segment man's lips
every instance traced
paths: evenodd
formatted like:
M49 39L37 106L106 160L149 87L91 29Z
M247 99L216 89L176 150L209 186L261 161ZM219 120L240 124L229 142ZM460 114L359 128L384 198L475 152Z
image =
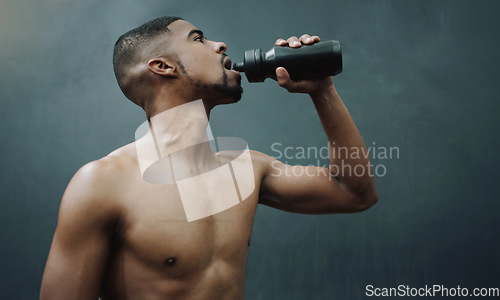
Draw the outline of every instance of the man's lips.
M230 58L228 56L225 60L223 65L225 69L231 70L232 62Z
M241 76L239 72L235 70L232 69L232 61L228 56L223 63L224 68L230 71L236 75L239 80L241 80Z

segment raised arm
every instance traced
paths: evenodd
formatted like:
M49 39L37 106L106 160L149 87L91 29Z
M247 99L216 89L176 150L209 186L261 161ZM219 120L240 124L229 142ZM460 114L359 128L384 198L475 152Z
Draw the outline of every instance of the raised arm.
M58 222L43 276L41 288L40 299L45 300L66 299L88 299L97 300L98 298L109 252L111 238L118 219L118 213L109 197L111 184L107 175L107 167L105 163L97 161L88 164L80 169L71 180L63 196L60 208Z
M335 88L332 77L310 80L292 81L286 69L278 67L276 73L279 85L285 88L292 93L305 93L309 94L316 108L329 142L330 158L330 164L329 169L319 167L286 165L270 158L267 159L268 168L262 183L261 194L261 203L284 210L306 213L356 212L366 209L377 201L377 193L370 162L368 156L363 155L367 150L360 133ZM277 46L299 47L303 44L311 44L319 41L319 37L305 34L299 38L293 36L287 40L279 39L275 42ZM359 155L355 155L353 151L358 151Z

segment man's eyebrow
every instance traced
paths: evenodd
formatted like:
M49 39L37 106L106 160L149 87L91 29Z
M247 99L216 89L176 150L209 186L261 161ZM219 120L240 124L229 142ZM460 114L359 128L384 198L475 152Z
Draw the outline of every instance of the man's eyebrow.
M190 31L187 37L189 38L190 36L194 34L198 34L202 36L204 36L203 32L201 30L197 29L194 29Z

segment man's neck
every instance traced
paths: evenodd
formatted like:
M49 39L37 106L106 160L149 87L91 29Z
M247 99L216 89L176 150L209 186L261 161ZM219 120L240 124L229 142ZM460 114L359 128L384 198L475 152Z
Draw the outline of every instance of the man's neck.
M151 117L149 125L151 132L155 139L161 155L164 156L195 145L208 141L207 129L208 123L208 119L201 100L197 100L169 109Z
M156 148L162 158L172 154L172 158L186 166L202 165L211 163L216 157L210 148L207 128L209 124L207 114L202 100L198 100L177 106L162 112L152 117L149 126Z

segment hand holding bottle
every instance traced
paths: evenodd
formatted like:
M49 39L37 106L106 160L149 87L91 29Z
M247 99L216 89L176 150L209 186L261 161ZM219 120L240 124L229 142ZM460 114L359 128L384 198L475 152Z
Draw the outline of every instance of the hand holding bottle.
M325 90L333 88L334 90L333 80L331 76L325 76L308 79L303 79L293 80L287 70L283 67L278 67L275 71L277 80L280 86L292 93L306 93L312 95L320 93L323 89ZM312 36L305 34L299 38L292 36L286 40L281 38L276 40L275 45L277 46L295 48L299 48L303 45L311 45L320 42L320 36ZM342 59L339 47L338 53L337 65L340 60L340 65L335 67L336 69L332 75L336 75L342 71Z

